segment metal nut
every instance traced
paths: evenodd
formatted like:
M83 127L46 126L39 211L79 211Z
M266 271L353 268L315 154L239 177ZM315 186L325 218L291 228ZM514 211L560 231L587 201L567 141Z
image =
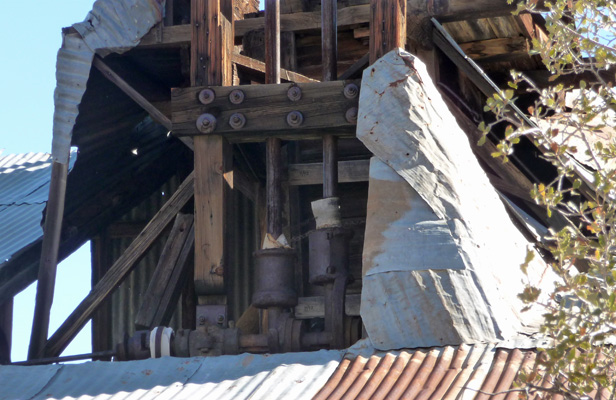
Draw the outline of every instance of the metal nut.
M245 99L245 95L243 91L239 89L235 89L230 92L229 97L229 101L234 104L237 105L241 104L244 100Z
M352 83L348 84L344 87L343 95L344 93L345 98L350 99L356 98L358 96L359 92L359 88L356 84Z
M215 130L216 126L216 118L212 114L206 113L198 117L196 124L197 129L202 133L206 134L211 133Z
M293 86L288 89L287 96L291 101L298 101L300 100L302 96L302 92L300 87L296 86Z
M204 325L206 320L204 316L200 316L199 319L199 325Z
M304 119L302 113L298 111L292 111L287 115L286 120L288 125L292 127L298 127L302 124Z
M246 117L241 113L235 113L230 116L229 120L229 124L232 128L236 130L240 129L244 127L246 123Z
M355 124L357 123L358 112L358 108L356 107L352 107L347 110L345 114L345 118L348 123Z
M203 89L199 94L199 100L202 104L206 105L212 103L215 99L216 96L214 91L211 89Z

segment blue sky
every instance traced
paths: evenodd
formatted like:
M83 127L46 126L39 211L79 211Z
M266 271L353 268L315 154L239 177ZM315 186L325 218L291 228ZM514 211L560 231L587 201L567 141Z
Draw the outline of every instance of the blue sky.
M83 20L94 2L87 0L72 0L34 1L23 0L4 3L0 15L0 35L3 39L2 46L0 85L0 115L2 122L0 146L0 156L13 153L51 152L53 101L53 93L55 86L55 72L56 54L61 44L61 28ZM88 292L90 283L90 252L87 244L59 266L58 277L50 325L50 335L54 331ZM19 361L26 358L34 305L35 284L15 298L12 361ZM89 324L64 354L73 354L90 351L90 329Z

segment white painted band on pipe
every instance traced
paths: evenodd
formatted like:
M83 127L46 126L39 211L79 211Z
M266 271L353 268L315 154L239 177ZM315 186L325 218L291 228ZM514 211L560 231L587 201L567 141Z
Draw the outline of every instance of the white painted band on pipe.
M158 327L154 327L150 333L149 342L150 354L151 358L157 358L156 355L156 339Z
M173 329L169 327L165 327L163 330L161 338L161 357L167 356L171 356L171 340L174 333Z

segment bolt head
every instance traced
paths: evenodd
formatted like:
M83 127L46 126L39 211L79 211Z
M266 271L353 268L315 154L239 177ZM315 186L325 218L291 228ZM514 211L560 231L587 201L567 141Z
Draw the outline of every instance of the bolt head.
M300 87L296 86L293 86L288 89L287 93L287 97L292 101L298 101L300 100L302 96L302 92Z
M214 91L211 89L203 89L199 94L199 101L203 104L205 105L210 104L214 101L216 96Z
M197 129L202 133L206 134L211 133L215 130L216 126L216 118L212 114L206 113L198 117L196 124Z
M234 104L238 105L242 103L245 99L245 95L243 91L239 89L233 89L229 95L229 101Z
M352 107L347 110L345 114L345 118L348 123L355 124L357 123L358 111L357 107Z
M345 86L343 92L344 96L348 99L353 99L357 97L359 93L359 87L354 83L350 83Z

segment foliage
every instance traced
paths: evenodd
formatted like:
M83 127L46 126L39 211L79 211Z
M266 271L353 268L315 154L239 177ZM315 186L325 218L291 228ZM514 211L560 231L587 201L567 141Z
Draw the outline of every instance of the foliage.
M583 398L599 388L607 388L614 395L616 384L615 361L616 345L616 92L614 88L616 60L616 2L608 0L556 0L539 3L535 0L528 0L518 5L518 12L530 12L545 18L546 36L538 35L532 42L532 53L539 55L551 75L552 87L545 89L537 86L523 74L513 71L509 88L487 100L486 110L495 113L496 122L481 125L484 135L497 126L506 125L505 136L494 155L506 161L522 137L528 137L543 152L543 157L555 167L558 175L553 181L535 185L531 194L537 203L545 206L549 213L559 213L571 223L558 231L551 231L548 247L553 256L552 267L561 278L548 301L538 304L540 290L530 283L520 297L530 305L545 307L545 320L541 331L552 340L552 345L544 351L540 364L552 381L552 389L543 390L545 395L564 394L566 398ZM537 102L527 110L529 118L523 118L512 109L515 93L524 88L537 94ZM537 391L541 383L537 370L521 374L520 384L527 394ZM568 75L584 76L584 80L569 86L559 83ZM575 159L582 160L590 174L583 174L584 166Z

